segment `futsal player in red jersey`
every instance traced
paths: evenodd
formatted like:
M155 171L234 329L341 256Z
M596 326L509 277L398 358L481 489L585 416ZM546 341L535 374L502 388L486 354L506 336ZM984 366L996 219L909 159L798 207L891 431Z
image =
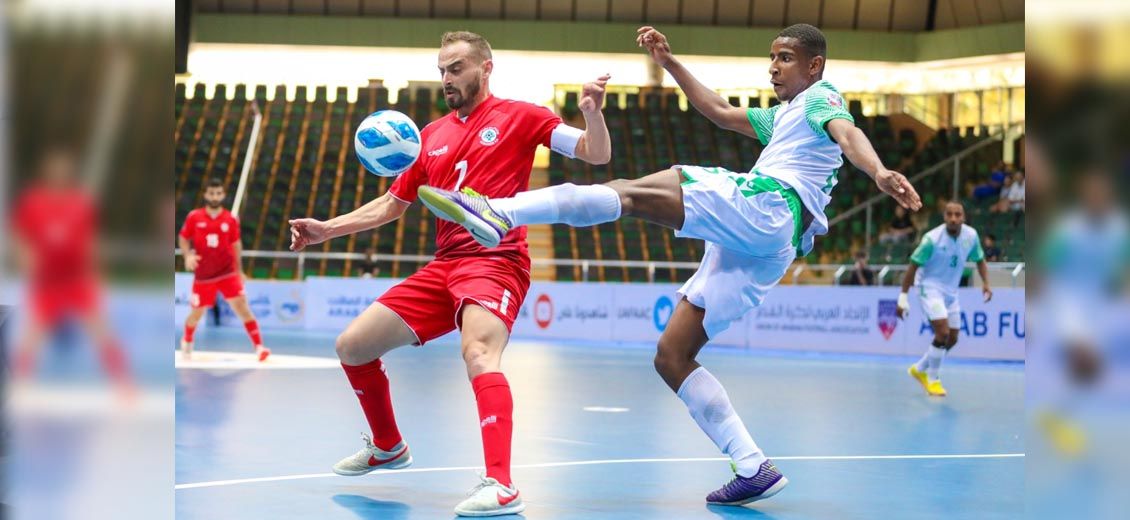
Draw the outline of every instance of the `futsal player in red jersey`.
M404 468L413 461L395 422L382 355L400 346L423 344L460 327L462 352L478 406L486 470L482 481L454 511L463 516L489 516L518 513L525 507L510 474L513 401L507 379L501 371L501 356L530 282L526 228L518 228L504 236L498 248L484 249L460 225L438 220L436 259L385 293L350 324L336 340L336 350L374 436L363 436L367 446L333 466L340 475L361 475L374 470ZM536 147L542 144L561 154L595 164L607 163L611 154L610 138L601 111L607 74L584 86L579 105L587 126L583 131L565 124L546 107L493 97L488 86L493 64L489 42L475 33L453 32L443 35L438 60L447 105L455 110L423 128L422 149L418 161L395 181L388 192L352 212L326 221L305 218L290 220L293 251L334 238L378 227L399 218L415 200L421 184L508 197L527 190Z
M206 309L215 305L216 293L220 293L244 325L259 361L266 361L271 351L264 346L257 321L249 307L244 289L241 270L241 258L240 227L238 219L222 206L226 195L223 180L213 179L207 183L204 196L205 207L195 209L188 214L179 233L178 241L185 258L185 267L195 273L191 296L191 311L185 322L185 329L181 344L183 356L190 356L194 346L194 332Z
M96 257L96 244L98 228L98 212L95 200L76 180L77 165L74 156L66 149L54 149L46 154L39 166L39 179L25 189L16 202L13 219L16 248L27 277L26 300L30 315L29 326L17 347L14 372L17 379L26 379L33 371L39 348L68 320L77 318L98 349L103 368L117 387L133 393L126 356L111 331L101 305L102 292Z

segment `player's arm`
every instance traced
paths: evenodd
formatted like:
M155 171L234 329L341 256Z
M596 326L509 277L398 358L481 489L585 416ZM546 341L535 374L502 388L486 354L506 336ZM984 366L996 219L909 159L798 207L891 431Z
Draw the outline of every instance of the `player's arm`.
M840 147L843 153L851 163L874 179L880 190L891 196L901 205L911 211L916 211L922 207L920 197L904 175L888 169L882 163L866 135L849 120L837 118L827 122L826 129L829 135Z
M666 70L675 80L695 109L719 127L755 138L759 138L748 118L746 110L732 105L718 94L701 83L672 55L670 47L665 36L649 25L637 29L637 44L647 49L652 59Z
M605 94L605 87L611 75L605 74L593 82L587 83L583 86L581 99L578 104L580 110L585 120L585 130L576 143L573 154L577 158L594 165L600 165L608 163L611 157L611 143L608 129L602 111Z
M908 293L910 288L913 284L919 265L913 261L911 261L903 278L900 292L898 299L896 313L900 319L905 317L909 310L909 302Z
M900 294L898 299L896 312L899 318L903 318L909 310L909 302L908 293L910 288L913 284L919 267L927 262L933 254L933 243L929 235L922 237L921 241L909 258L908 268L902 282Z
M298 251L309 245L314 245L335 238L379 227L395 220L402 216L411 203L396 198L389 191L349 213L324 221L309 218L293 219L289 221L291 228L291 250Z
M194 271L197 265L198 258L195 252L192 248L189 240L183 236L178 234L178 244L183 256L186 270L190 271Z
M987 262L983 257L981 260L977 262L977 269L982 282L982 292L984 297L984 301L987 302L991 300L993 293L989 282Z

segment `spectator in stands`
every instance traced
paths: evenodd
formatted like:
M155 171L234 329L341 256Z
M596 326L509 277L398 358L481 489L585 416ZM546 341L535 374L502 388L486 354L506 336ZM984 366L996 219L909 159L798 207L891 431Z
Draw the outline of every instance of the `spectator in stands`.
M913 240L916 230L908 212L902 206L896 206L894 218L890 222L887 230L880 234L879 240L881 244L893 243Z
M1003 161L997 163L986 183L976 186L973 190L972 197L979 201L998 196L1001 194L1001 189L1005 181L1009 176L1007 165Z
M848 279L845 285L869 286L874 285L874 272L868 267L868 254L864 251L857 251L854 253L855 263Z
M996 237L992 234L987 234L982 239L982 244L985 256L987 262L1000 262L1001 250L996 244Z
M359 262L357 267L358 275L363 278L371 278L378 277L380 273L380 269L377 262L375 249L370 247L365 250L365 258Z
M1013 186L1013 176L1009 176L1004 179L1004 183L1001 188L997 202L993 203L989 208L989 213L1002 213L1008 210L1009 203L1008 198Z
M1007 196L1009 204L1008 210L1016 212L1023 212L1025 205L1025 191L1026 185L1025 178L1025 174L1023 170L1019 170L1013 174L1013 181L1011 189Z

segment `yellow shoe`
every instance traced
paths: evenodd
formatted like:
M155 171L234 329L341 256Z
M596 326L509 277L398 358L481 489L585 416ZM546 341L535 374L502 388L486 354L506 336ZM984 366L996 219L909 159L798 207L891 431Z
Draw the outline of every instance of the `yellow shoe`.
M946 396L947 392L938 379L934 381L929 381L926 386L926 390L928 395L935 396Z
M907 370L908 374L920 383L924 390L928 390L928 383L927 374L923 372L918 370L915 365L911 365Z
M1046 436L1062 455L1073 457L1077 457L1083 454L1087 448L1087 436L1082 428L1069 419L1050 412L1044 412L1039 415L1038 421L1043 428Z

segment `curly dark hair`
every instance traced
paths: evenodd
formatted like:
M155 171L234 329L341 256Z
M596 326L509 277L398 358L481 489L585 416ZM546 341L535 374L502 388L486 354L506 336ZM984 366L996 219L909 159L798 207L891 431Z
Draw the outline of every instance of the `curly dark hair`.
M802 48L812 57L819 56L827 58L827 43L824 35L817 27L807 24L794 24L782 30L777 36L777 38L792 38L798 40Z

